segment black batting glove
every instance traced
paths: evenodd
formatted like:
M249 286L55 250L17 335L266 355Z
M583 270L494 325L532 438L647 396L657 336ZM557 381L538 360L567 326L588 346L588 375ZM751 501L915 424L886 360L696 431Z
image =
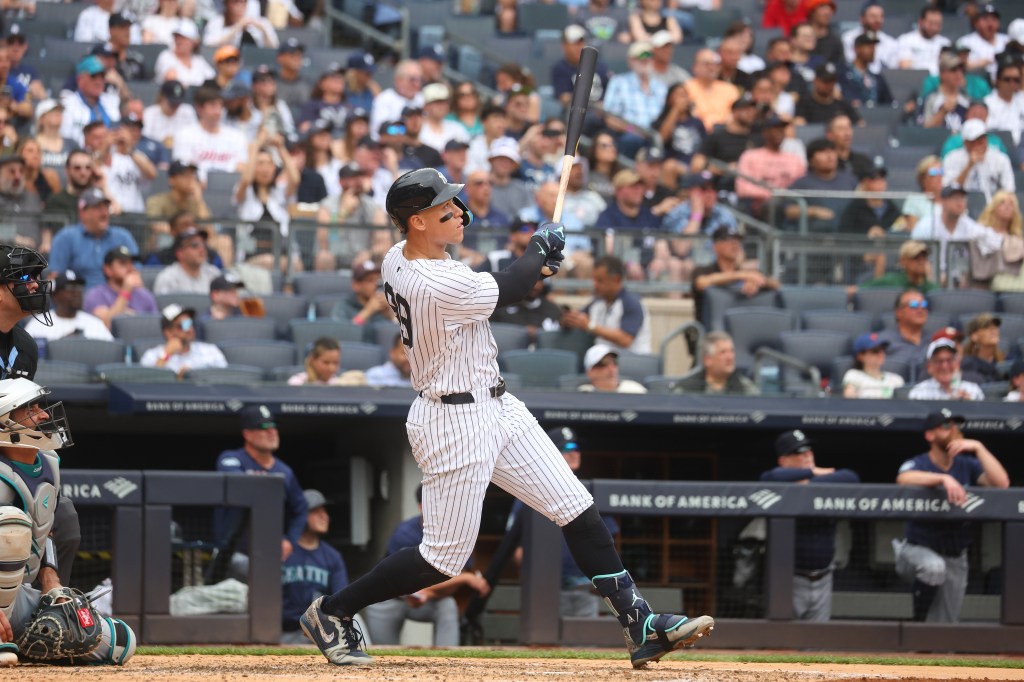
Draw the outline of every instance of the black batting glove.
M547 256L553 252L561 252L565 245L564 227L561 223L544 222L530 240L532 244L536 244L541 254Z

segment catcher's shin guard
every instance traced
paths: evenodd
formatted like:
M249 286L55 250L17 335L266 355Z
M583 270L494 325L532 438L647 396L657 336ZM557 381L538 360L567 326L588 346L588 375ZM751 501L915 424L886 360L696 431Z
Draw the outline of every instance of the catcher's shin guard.
M12 614L15 602L25 577L25 567L30 556L32 543L32 520L24 511L12 506L0 506L0 611L9 618Z
M135 652L137 639L132 629L120 619L103 617L101 621L102 635L99 646L92 652L80 658L77 662L88 665L122 665L132 658Z

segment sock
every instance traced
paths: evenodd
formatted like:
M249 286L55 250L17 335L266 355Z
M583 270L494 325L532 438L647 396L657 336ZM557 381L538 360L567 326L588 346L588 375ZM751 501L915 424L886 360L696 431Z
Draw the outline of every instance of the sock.
M614 542L595 505L593 505L561 529L572 556L582 573L589 577L618 574L626 571L614 547Z
M333 595L325 598L320 607L326 612L345 617L351 617L368 605L397 597L414 593L426 587L448 580L449 576L442 573L429 564L422 556L417 547L408 547L383 559L373 570Z
M616 574L595 576L592 581L598 592L615 615L624 629L628 639L635 645L643 643L647 637L645 631L647 622L653 615L651 608L640 593L629 573L624 570Z
M919 622L924 622L938 590L937 586L927 584L919 580L914 580L912 595L913 603L913 620Z

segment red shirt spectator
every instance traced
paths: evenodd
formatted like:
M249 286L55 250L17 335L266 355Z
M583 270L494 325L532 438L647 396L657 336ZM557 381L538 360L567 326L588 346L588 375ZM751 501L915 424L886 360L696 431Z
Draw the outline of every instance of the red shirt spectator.
M762 22L762 28L779 28L783 30L785 36L789 37L793 28L797 25L807 21L807 9L805 5L805 0L768 0L763 13Z

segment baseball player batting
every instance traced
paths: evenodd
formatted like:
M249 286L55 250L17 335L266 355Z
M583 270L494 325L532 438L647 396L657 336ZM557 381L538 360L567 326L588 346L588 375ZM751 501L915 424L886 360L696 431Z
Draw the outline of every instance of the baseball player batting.
M420 168L396 179L385 200L389 216L406 239L389 249L382 266L385 296L397 316L417 395L408 413L407 430L413 456L422 472L424 536L421 544L388 556L369 573L333 595L316 599L299 620L302 629L333 665L370 665L354 616L366 605L413 593L459 574L468 560L476 542L486 487L493 482L560 526L575 561L622 624L633 667L640 668L675 649L692 645L714 628L713 618L653 613L622 564L592 498L524 404L507 391L496 362L498 350L487 320L496 307L519 302L529 293L544 266L557 273L565 238L561 224L546 223L535 233L525 254L500 273L477 273L446 254L446 246L460 244L473 216L458 196L464 185L448 183L437 170Z

